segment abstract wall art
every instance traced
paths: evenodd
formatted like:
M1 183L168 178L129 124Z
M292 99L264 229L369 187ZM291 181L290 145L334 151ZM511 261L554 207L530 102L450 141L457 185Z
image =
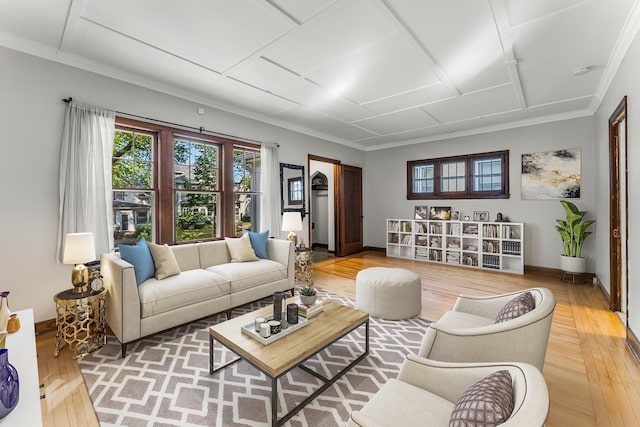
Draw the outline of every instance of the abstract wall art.
M522 154L522 199L538 200L543 199L569 199L580 198L581 182L581 148L568 149Z

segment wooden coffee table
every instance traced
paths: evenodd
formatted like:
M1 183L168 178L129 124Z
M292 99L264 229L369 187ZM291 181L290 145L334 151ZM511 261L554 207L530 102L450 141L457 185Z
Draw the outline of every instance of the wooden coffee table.
M272 387L271 394L271 426L282 425L369 354L369 317L368 313L330 301L324 301L324 311L310 318L308 325L266 346L241 332L241 326L254 322L255 317L271 316L273 307L269 306L210 327L210 373L213 374L240 360L245 360L271 378ZM308 359L362 325L365 325L365 335L364 352L330 379L301 364ZM321 380L323 385L280 419L277 418L277 405L278 379L297 366ZM214 344L217 340L239 357L217 368L214 367ZM286 302L298 301L295 297Z

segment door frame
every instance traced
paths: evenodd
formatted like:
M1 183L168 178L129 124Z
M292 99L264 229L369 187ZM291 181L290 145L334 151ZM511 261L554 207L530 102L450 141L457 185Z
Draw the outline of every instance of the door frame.
M333 164L334 198L334 207L333 211L334 221L334 253L338 254L338 233L337 214L336 209L338 196L337 192L339 191L336 181L336 165L342 164L340 160L309 154L308 153L307 169L309 176L307 180L310 183L311 170L311 161L315 161ZM308 213L310 220L308 230L308 238L309 246L311 249L313 244L312 237L312 226L311 222L313 208L310 196L309 209ZM331 216L331 213L327 214ZM309 185L310 190L310 184Z
M610 225L609 229L610 247L610 310L615 311L621 311L622 304L625 303L625 322L628 326L628 205L628 162L627 158L628 132L627 99L625 95L610 117L608 123L609 144L610 202ZM624 135L625 141L625 165L620 165L619 123L625 119ZM621 212L620 201L620 170L624 171L625 188L624 201L624 212ZM621 215L626 217L625 237L620 235ZM620 259L623 242L627 248L626 252L627 256L623 266ZM621 301L622 285L626 288L627 301ZM621 283L622 269L626 271L626 283Z

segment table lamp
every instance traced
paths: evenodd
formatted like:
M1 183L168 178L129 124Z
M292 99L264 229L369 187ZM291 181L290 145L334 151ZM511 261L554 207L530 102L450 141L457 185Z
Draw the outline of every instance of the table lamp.
M72 274L73 293L82 293L87 291L89 275L88 268L83 264L96 259L95 247L93 234L89 232L84 233L70 233L66 235L64 248L63 261L64 264L75 264Z
M301 216L300 212L284 212L283 216L282 225L282 230L291 232L287 235L287 240L293 241L295 246L297 243L297 235L294 233L297 231L302 231L303 229Z

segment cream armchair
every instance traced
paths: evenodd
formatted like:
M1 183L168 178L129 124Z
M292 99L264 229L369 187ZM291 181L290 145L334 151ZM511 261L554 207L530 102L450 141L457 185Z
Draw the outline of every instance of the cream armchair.
M541 372L529 364L517 363L483 363L463 364L442 362L425 359L410 354L405 361L397 379L389 380L360 411L353 412L348 422L347 427L448 426L454 406L459 397L473 384L496 371L506 369L512 377L514 408L510 417L499 427L539 427L544 425L549 409L549 396L547 387Z
M523 291L487 297L461 295L456 302L452 311L447 312L443 317L428 327L422 342L418 355L429 359L450 362L518 362L529 363L542 371L546 352L555 304L555 298L547 288L532 288ZM517 318L500 323L495 323L496 316L508 301L527 291L531 292L535 301L535 309Z

